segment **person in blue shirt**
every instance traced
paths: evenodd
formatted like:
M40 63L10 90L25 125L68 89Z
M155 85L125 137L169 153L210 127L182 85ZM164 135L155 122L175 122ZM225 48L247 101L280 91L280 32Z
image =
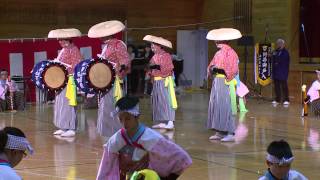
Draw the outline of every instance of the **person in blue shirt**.
M282 100L284 105L289 105L289 93L287 79L288 81L289 70L290 58L289 53L285 47L285 41L282 39L278 39L276 43L277 47L277 49L273 52L272 57L272 78L274 83L275 91L275 100L271 103L275 104L279 104Z
M22 180L22 179L16 172L13 168L18 165L27 154L28 153L33 154L33 149L30 144L25 135L20 129L13 127L5 127L4 129L0 130L0 180Z

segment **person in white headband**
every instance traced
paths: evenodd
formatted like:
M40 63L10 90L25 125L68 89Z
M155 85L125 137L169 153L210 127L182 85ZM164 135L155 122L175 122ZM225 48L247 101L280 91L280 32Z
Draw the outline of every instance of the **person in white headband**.
M14 127L5 127L4 129L0 130L0 179L13 180L21 180L22 178L14 171L13 167L17 166L21 161L24 157L26 157L28 153L33 155L33 149L30 144L26 138L25 134L19 129Z
M176 180L183 172L183 171L191 165L192 161L191 157L179 146L168 140L154 130L147 127L139 122L140 111L139 110L139 99L135 97L130 97L126 96L117 101L116 105L116 109L112 114L112 116L118 116L123 127L112 136L104 146L104 150L96 180L124 180L131 177L134 179L134 172L147 169L155 171L159 175L161 179Z
M282 140L278 141L275 141L271 142L267 149L266 162L268 169L268 170L263 177L259 178L259 180L307 180L307 178L303 175L297 171L293 170L290 169L292 163L294 159L290 146L286 141Z

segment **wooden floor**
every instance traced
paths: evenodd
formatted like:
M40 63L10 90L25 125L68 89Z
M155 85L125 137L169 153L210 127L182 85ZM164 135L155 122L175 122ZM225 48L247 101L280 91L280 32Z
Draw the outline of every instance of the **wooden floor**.
M300 119L300 105L292 104L288 109L282 106L274 107L269 102L250 99L247 105L250 111L246 114L240 114L237 119L236 143L209 142L208 137L213 133L204 128L207 115L208 93L202 93L186 94L179 97L180 106L176 118L176 132L164 132L165 136L185 148L193 158L193 165L181 176L181 180L216 180L257 179L266 169L264 158L267 145L273 140L283 139L288 140L296 157L293 167L303 173L310 179L320 179L320 152L320 120L312 117ZM29 106L26 111L13 114L5 113L0 113L0 126L15 126L21 128L26 134L35 148L35 154L24 159L22 163L16 168L19 174L26 180L57 180L64 179L91 180L95 179L102 151L103 139L95 133L97 110L87 110L79 108L78 135L73 139L57 139L51 134L55 129L52 122L52 106L46 105L42 106ZM151 118L150 103L148 98L143 98L141 104L143 114L141 118L144 124L151 125Z

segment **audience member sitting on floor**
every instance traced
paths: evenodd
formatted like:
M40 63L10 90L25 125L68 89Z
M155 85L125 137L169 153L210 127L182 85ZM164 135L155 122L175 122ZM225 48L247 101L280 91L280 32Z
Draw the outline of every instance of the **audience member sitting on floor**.
M294 159L294 158L293 154L289 145L286 141L282 140L278 141L274 141L268 146L267 150L266 163L268 167L268 170L263 177L260 177L259 180L307 180L307 178L305 177L300 173L294 170L291 170L291 165Z
M17 166L26 155L27 152L31 154L33 153L33 150L25 135L20 129L13 127L5 127L4 129L0 130L0 179L3 180L21 180L22 178L18 176L18 175L13 168L13 167Z
M0 111L12 110L12 108L15 110L23 110L24 108L24 97L23 93L19 91L17 84L12 80L11 81L8 75L8 71L4 69L3 68L0 72Z

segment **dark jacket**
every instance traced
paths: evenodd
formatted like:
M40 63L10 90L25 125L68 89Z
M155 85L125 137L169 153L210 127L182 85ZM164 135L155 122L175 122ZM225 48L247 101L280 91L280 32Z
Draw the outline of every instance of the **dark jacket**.
M276 80L287 80L288 78L289 71L290 57L288 52L284 47L283 49L274 51L273 55L272 56L272 78Z

